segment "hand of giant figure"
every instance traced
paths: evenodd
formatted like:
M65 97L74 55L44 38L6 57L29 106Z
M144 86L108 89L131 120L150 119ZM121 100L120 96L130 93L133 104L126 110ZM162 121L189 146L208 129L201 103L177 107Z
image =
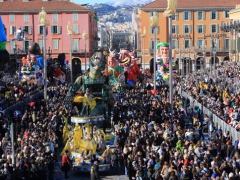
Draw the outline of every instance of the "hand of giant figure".
M10 58L8 51L6 49L6 45L7 41L6 34L4 26L2 22L1 15L0 18L0 66L4 65L9 62Z
M176 14L177 4L177 0L168 0L168 6L166 10L164 11L163 16L165 17L174 16Z

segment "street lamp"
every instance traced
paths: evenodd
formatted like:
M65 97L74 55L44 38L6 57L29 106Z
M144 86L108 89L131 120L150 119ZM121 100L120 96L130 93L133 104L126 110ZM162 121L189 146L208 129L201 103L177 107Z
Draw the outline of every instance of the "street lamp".
M47 13L46 13L44 8L42 6L42 10L39 14L39 20L40 24L43 28L43 51L44 67L44 98L46 101L47 97L47 70L46 49L46 26L48 26L50 24L48 20L46 19L47 15Z
M213 46L214 44L213 50L212 48L213 54L213 62L214 60L213 67L213 74L215 75L216 64L215 66L216 62L216 54L217 50L216 47L217 49L216 45L216 41L214 38L213 42L214 40Z
M86 40L88 40L88 36L84 30L84 34L83 32L82 37L84 39L85 49L85 72L87 70L86 59L87 54L86 53Z
M69 60L70 58L70 64L71 78L71 83L73 83L73 79L72 64L72 36L73 32L70 22L68 22L67 29L67 34L68 34L70 39L69 40L70 44L69 42L70 46L69 50L71 52L69 53L70 55Z
M156 90L156 29L158 26L158 19L157 12L153 12L153 16L151 17L151 21L150 26L153 30L154 38L154 45L153 49L154 53L154 66L153 64L154 72L154 90ZM170 49L169 53L171 51ZM170 62L169 63L170 65Z
M141 36L143 40L142 44L143 42L143 71L145 74L145 41L146 33L146 29L144 25L143 30L143 34Z

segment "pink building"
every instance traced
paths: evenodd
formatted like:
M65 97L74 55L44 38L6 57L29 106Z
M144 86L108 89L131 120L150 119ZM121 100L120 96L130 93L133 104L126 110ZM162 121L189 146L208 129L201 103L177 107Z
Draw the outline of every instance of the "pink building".
M47 13L47 18L50 22L50 24L47 28L47 39L46 41L47 51L52 53L51 57L56 59L59 53L65 53L68 61L69 59L70 37L67 33L67 25L70 20L74 33L72 36L72 58L78 58L84 65L85 59L85 43L86 43L87 61L93 52L95 47L97 47L97 21L95 18L95 13L86 7L74 3L67 0L0 0L0 14L6 29L8 40L14 39L20 27L25 33L25 40L21 41L10 41L7 45L7 49L14 58L14 48L17 48L17 55L20 59L20 54L25 54L30 40L39 43L41 49L43 45L42 34L42 28L39 23L38 14L44 6ZM85 42L82 38L82 35L85 30L88 35L89 39Z

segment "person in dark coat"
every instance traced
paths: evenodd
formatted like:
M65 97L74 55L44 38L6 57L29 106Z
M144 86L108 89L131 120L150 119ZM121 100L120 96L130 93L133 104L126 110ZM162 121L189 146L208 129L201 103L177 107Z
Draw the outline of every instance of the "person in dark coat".
M62 157L62 166L61 170L65 173L65 178L69 178L68 177L67 173L69 172L72 165L69 158L68 154L68 150L66 150L64 155Z
M92 165L90 173L91 180L100 180L99 174L99 170L98 161L96 161L93 163L93 167Z

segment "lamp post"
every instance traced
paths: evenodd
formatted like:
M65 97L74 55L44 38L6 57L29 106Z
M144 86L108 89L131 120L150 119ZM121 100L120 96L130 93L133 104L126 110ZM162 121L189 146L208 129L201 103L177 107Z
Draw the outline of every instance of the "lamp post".
M88 40L88 36L84 30L84 34L83 32L82 37L84 39L85 49L85 72L87 70L86 57L87 57L86 50L86 40Z
M73 83L73 73L72 69L73 71L72 65L73 67L72 60L72 35L73 33L72 28L70 22L68 22L67 29L67 33L69 36L69 42L70 46L69 51L70 67L71 74L70 75L71 83Z
M156 29L158 26L158 19L157 12L153 12L153 16L151 18L151 22L150 26L152 27L154 36L154 46L153 44L154 48L153 46L154 56L154 66L153 64L154 72L154 89L156 89Z
M145 41L146 33L146 29L144 25L143 30L143 34L141 35L143 42L142 41L143 47L143 71L145 74Z
M50 24L48 20L46 19L47 13L46 13L44 8L42 6L42 10L39 14L39 20L40 24L43 28L43 51L44 67L44 98L46 101L47 97L47 67L46 52L46 26L48 26Z
M213 65L214 63L213 68L213 73L215 76L216 62L216 51L217 53L216 44L216 40L214 40L213 54L213 61L214 61Z
M182 73L182 61L181 56L182 50L183 49L179 48L179 72L181 77Z

